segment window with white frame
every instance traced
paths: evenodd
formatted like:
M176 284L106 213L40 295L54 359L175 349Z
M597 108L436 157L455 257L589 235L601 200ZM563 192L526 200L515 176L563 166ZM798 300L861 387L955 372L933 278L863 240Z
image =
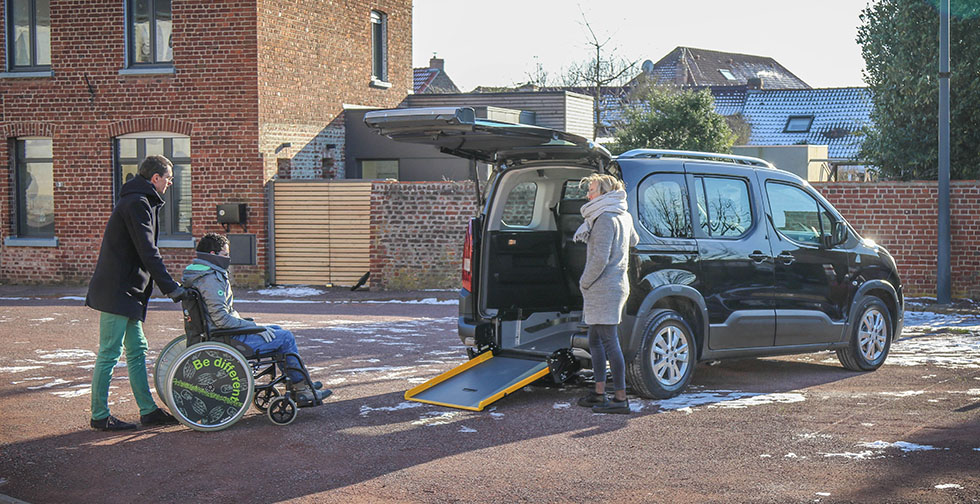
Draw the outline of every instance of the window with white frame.
M159 230L161 239L185 239L191 237L192 180L191 171L190 138L185 136L159 132L148 132L121 136L116 138L115 187L115 197L118 198L122 185L138 174L138 165L149 155L163 155L173 162L173 184L164 194L165 205L160 213Z
M53 162L51 138L29 137L15 139L15 166L16 233L18 238L54 238Z
M6 0L7 69L13 71L45 71L50 70L51 60L50 37L51 26L50 15L50 0Z
M126 0L127 17L128 61L128 66L134 67L165 67L172 66L173 57L172 44L172 17L171 0Z
M372 62L372 80L384 82L388 81L387 54L387 15L379 11L371 11Z

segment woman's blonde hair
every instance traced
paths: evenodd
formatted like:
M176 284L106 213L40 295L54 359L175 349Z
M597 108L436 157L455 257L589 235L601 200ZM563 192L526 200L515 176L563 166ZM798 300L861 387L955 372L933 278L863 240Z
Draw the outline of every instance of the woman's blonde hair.
M597 186L600 195L617 190L626 190L623 182L610 175L595 173L582 179L579 183L579 187L587 189L593 181L597 182Z

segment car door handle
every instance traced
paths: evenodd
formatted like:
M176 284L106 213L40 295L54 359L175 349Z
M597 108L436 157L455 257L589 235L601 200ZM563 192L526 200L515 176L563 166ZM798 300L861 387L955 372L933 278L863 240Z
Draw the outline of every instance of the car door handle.
M761 263L770 258L768 255L763 253L760 251L755 251L747 256L757 263Z
M776 257L785 265L791 265L795 261L795 257L791 254L787 252L783 252Z

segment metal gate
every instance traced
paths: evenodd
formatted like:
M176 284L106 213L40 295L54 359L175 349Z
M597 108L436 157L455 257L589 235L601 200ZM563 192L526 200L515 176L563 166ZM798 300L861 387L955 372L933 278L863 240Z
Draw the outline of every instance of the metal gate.
M329 181L284 180L273 183L273 283L283 285L310 285L351 286L370 269L370 199L372 182L335 180Z

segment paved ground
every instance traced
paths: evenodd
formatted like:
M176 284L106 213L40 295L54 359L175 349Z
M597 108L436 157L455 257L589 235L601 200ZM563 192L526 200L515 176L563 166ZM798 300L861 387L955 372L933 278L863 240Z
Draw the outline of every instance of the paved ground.
M91 371L97 339L97 314L81 306L82 290L2 286L0 294L0 468L0 494L31 502L269 502L273 501L340 502L978 502L980 495L980 324L978 316L910 314L910 328L894 346L888 362L878 372L861 374L844 371L831 353L699 365L690 391L671 401L632 400L635 412L630 416L596 415L573 404L583 387L530 387L502 400L487 412L467 412L403 401L404 390L462 362L451 292L377 293L332 292L285 303L267 293L239 292L240 310L263 322L280 324L297 332L299 346L314 374L336 392L324 407L302 410L294 424L279 428L254 411L228 430L203 434L178 426L111 435L88 429ZM175 304L154 302L146 326L152 361L164 345L182 332ZM133 422L138 415L123 367L119 367L111 391L112 413Z

